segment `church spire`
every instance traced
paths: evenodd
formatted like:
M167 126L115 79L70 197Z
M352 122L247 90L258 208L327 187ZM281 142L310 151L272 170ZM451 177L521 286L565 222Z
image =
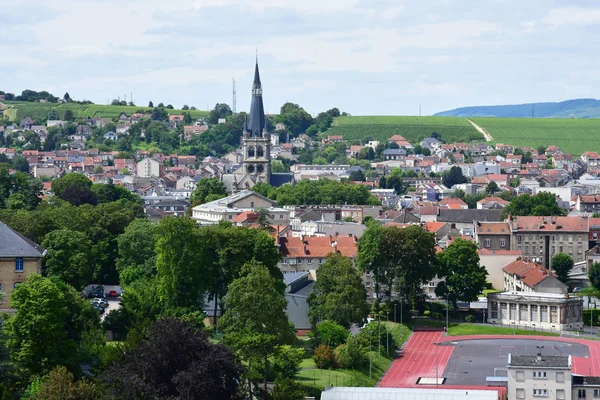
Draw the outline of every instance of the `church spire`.
M263 135L263 131L266 127L264 110L262 98L262 88L259 71L258 60L256 60L254 78L252 89L252 97L250 110L248 123L244 130L251 136L255 136L259 137Z
M262 90L259 71L258 62L257 58L256 60L254 78L252 89L252 95L255 96L262 96Z

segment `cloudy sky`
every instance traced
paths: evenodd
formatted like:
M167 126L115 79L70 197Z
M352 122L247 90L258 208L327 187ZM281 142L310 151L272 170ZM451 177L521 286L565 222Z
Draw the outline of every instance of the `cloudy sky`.
M600 2L593 0L414 0L167 0L0 0L0 90L20 93L23 89L46 90L61 96L67 90L73 98L103 103L132 93L137 105L146 105L150 100L180 107L183 103L205 109L219 102L232 103L232 76L237 80L237 107L240 112L248 108L256 48L258 52L266 110L274 114L285 101L296 102L313 114L335 106L354 115L418 115L420 104L424 115L462 106L548 101L599 96Z

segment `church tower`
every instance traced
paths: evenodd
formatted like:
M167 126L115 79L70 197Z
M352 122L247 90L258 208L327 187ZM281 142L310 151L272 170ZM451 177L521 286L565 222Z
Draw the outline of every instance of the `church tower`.
M256 60L254 79L252 87L252 97L249 117L244 124L242 139L243 163L242 162L243 173L254 181L254 183L262 182L270 184L271 178L271 160L270 150L271 142L270 133L267 132L262 95L262 88L259 73L258 61Z

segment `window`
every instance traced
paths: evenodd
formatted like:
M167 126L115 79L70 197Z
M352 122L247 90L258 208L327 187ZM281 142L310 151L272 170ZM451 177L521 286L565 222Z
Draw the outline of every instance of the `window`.
M17 257L15 260L15 271L18 272L23 272L24 266L23 258L21 257Z
M524 252L525 254L529 254L529 246L525 246L524 248Z
M533 371L533 378L536 379L547 379L547 372L543 371Z
M541 307L540 305L540 310L541 322L548 322L548 306L542 305Z
M500 242L500 247L502 248L506 247L506 243L505 239L501 239Z
M13 288L17 288L18 286L22 284L22 282L15 282L13 286Z
M289 259L289 264L291 265L295 265L296 263L296 259Z
M582 235L579 235L578 238L578 242L580 242L581 244L582 240Z
M251 202L251 208L254 208L254 202Z
M522 235L518 234L520 235L517 235L517 242L520 243L522 242Z
M307 259L307 263L310 264L312 263L312 259L308 258L310 259Z
M493 319L497 319L498 317L498 303L494 302L492 303L491 304L491 318ZM517 375L518 377L518 373L517 371Z
M516 398L519 399L525 399L525 390L521 388L517 388L516 391Z
M367 281L366 283L365 281L365 286L367 287L371 287L371 282Z
M562 253L563 251L563 246L559 246L559 253Z
M578 253L581 254L583 253L582 247L580 245L578 248Z
M586 390L584 389L579 389L578 392L578 398L581 399L586 398Z
M491 240L489 239L485 239L485 247L490 247L491 244Z
M536 305L530 305L530 321L535 322L537 322L539 318L538 315L538 306Z
M509 319L512 320L516 320L516 304L514 303L510 303L509 306Z
M280 219L283 219L284 217L284 215L282 214L280 214Z
M553 323L558 323L559 318L558 317L558 307L556 306L550 306L550 322Z
M572 243L573 241L573 236L569 235L568 238L568 242Z
M552 241L556 241L556 235L552 235Z
M537 252L537 248L534 246L532 246L532 254L536 254Z
M556 372L556 382L559 383L564 383L564 372Z
M541 235L539 235L539 240L543 240L543 236Z
M546 397L548 396L548 392L547 389L533 389L533 396L536 397Z
M525 380L525 376L524 371L516 371L516 381L519 382L524 382Z
M594 389L593 396L595 398L600 398L600 390L598 389Z
M565 390L563 389L557 389L556 392L556 399L559 400L565 400Z
M303 259L299 258L301 259L297 259L297 263L300 264L304 263L303 262Z

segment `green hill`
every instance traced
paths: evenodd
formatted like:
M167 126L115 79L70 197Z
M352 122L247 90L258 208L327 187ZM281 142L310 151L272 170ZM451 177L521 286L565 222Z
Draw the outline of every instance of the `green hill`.
M47 120L49 113L54 109L57 113L59 119L64 117L65 111L70 110L74 113L77 120L83 120L89 117L114 118L118 118L123 111L128 115L138 112L151 112L153 108L134 106L121 106L90 104L82 105L74 103L70 103L56 104L52 103L18 102L7 101L3 103L9 108L4 111L4 115L8 117L11 121L17 122L26 117L30 117L34 120L41 121ZM208 116L208 112L199 110L186 110L164 109L169 114L181 114L184 112L189 112L192 118L199 118Z
M465 118L426 116L422 117L412 116L345 116L336 118L332 127L323 134L324 136L331 135L342 135L345 140L363 140L368 137L372 140L384 141L395 134L401 135L411 142L415 143L429 136L434 132L441 134L442 139L447 142L466 142L476 140L483 140L482 136Z
M480 106L464 107L446 111L435 114L435 116L476 117L522 118L596 118L600 117L600 101L595 99L576 99L560 102L549 102L508 105Z
M493 137L493 142L498 143L537 147L541 145L547 146L554 145L571 154L578 155L586 151L600 151L600 119L553 119L541 118L537 119L511 118L471 118L473 122L486 130Z

